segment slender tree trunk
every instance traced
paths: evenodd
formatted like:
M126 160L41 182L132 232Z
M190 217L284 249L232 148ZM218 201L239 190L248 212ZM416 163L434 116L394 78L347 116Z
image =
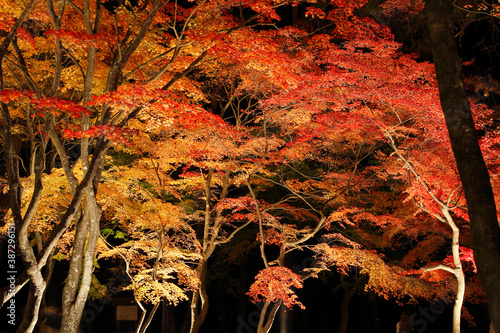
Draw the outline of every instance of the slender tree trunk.
M38 333L42 324L45 319L48 307L47 306L46 298L47 288L44 291L39 312L39 318L35 329ZM47 261L45 268L44 277L45 283L46 283L48 287L52 278L54 267L54 260L51 256Z
M1 105L2 109L3 131L6 167L9 185L10 203L15 226L17 243L17 249L25 267L27 274L30 279L30 284L28 296L28 301L25 308L25 314L17 330L18 333L32 332L36 325L42 299L46 286L46 284L29 239L29 233L28 228L33 216L39 201L43 187L42 183L43 159L43 155L41 151L37 154L37 161L35 164L35 183L32 198L25 214L22 217L21 210L21 201L22 187L20 183L18 162L16 152L15 154L13 136L11 131L12 125L8 106L2 103Z
M500 250L499 229L494 198L488 172L478 142L474 124L464 85L462 70L457 50L451 16L453 8L453 2L449 0L426 0L428 23L432 44L432 50L439 87L442 108L444 113L452 147L454 153L466 198L473 241L473 249L479 276L488 301L488 307L490 316L496 331L500 332L500 264Z
M151 323L155 315L160 304L160 302L155 304L154 305L154 306L150 313L148 317L142 326L140 330L140 333L146 333L147 329Z
M46 286L45 281L43 281L43 278L39 279L35 279L31 278L29 292L24 311L24 315L22 320L19 326L16 331L16 333L30 333L34 331L38 318L40 312L42 299Z
M57 156L57 152L54 148L53 150L51 145L49 145L49 150L47 153L46 157L44 173L50 174L52 169L55 167L55 163L58 155Z
M36 154L37 149L41 149L41 147L37 147L37 145L33 136L30 139L30 145L29 150L30 148L29 159L29 167L28 174L32 176L35 172ZM28 123L27 127L30 128L30 132L31 131L31 127L32 125ZM29 134L32 135L32 133Z
M465 292L465 277L461 268L456 274L457 282L457 294L455 302L453 309L453 333L460 333L461 329L461 312L463 304Z
M202 259L198 264L196 269L197 275L201 283L199 290L194 291L190 305L191 314L190 333L199 333L208 313L209 303L209 299L206 290L206 277L208 266L207 262L213 253L216 247L219 243L215 240L218 236L224 220L221 211L213 212L210 200L212 196L212 180L214 173L214 169L210 169L205 177L205 206L203 230ZM230 184L230 172L226 171L223 180L222 188L218 200L220 201L226 198ZM239 229L238 227L232 234L228 236L228 241Z
M349 318L349 307L350 301L354 293L353 289L348 287L344 285L343 287L344 295L343 299L342 299L340 311L341 315L338 332L341 333L346 333L347 331L348 322Z
M452 253L454 264L454 274L457 280L457 293L453 310L453 333L460 333L461 311L463 304L465 292L465 278L462 267L460 259L459 242L460 231L448 211L443 211L444 214L448 223L452 229Z

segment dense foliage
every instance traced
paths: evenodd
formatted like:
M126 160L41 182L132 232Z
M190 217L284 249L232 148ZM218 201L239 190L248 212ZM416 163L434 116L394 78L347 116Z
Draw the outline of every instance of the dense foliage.
M403 17L417 20L424 5L417 1L309 1L176 1L154 0L132 1L49 0L28 2L0 0L0 97L4 172L1 185L10 199L2 229L4 243L15 229L17 268L15 292L9 284L3 289L2 304L7 307L21 288L29 288L26 306L16 319L17 332L39 331L48 305L45 296L55 269L65 268L60 302L63 332L77 332L88 299L108 299L130 293L142 311L136 332L145 332L160 305L182 307L186 319L182 331L198 333L209 316L209 283L226 280L228 292L261 304L256 332L269 332L280 307L308 309L296 292L311 279L320 277L338 282L346 294L367 294L400 306L443 300L453 309L453 332L460 330L461 316L473 325L475 320L466 307L486 302L477 278L469 230L469 216L440 103L434 66L396 40L391 30ZM498 173L498 136L494 105L480 96L498 93L477 76L470 76L471 106L485 160L492 175ZM253 268L259 270L247 286L230 288L237 279L224 274L250 258L258 259ZM476 3L460 3L460 22L498 15L496 6L479 7ZM308 265L298 264L299 253L311 259ZM495 194L499 188L498 177L491 178Z

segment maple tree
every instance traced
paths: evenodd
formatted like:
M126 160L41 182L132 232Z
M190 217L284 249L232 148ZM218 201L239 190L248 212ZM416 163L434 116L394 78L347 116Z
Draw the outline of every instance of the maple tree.
M142 145L141 140L151 140L146 137L134 137L136 147L140 147L156 165L155 170L163 175L180 164L184 169L177 180L162 176L168 186L176 186L193 193L199 193L205 203L199 203L201 217L197 229L202 246L201 254L203 258L196 269L201 282L200 289L194 292L191 301L191 331L198 331L206 316L208 309L208 296L205 290L207 262L217 246L230 241L236 233L257 220L259 215L251 196L240 189L247 186L256 172L263 171L266 166L276 164L281 156L270 158L270 154L283 144L277 137L261 137L262 125L251 126L257 117L251 99L263 98L267 94L283 87L286 78L293 79L296 75L291 68L277 68L277 63L273 62L281 52L278 45L274 46L267 41L276 33L253 33L248 30L243 29L233 34L232 39L215 50L213 55L220 64L214 70L213 65L202 69L202 75L213 75L219 86L218 91L225 90L228 101L220 101L223 105L220 112L221 117L236 125L232 127L215 120L204 123L202 127L194 126L187 128L165 124L165 127L153 129L162 133L162 138L155 138L155 145L164 148L151 150L151 145ZM243 40L238 34L245 36L245 44L248 44L250 36L254 39L255 47L246 50L241 44ZM237 197L227 197L231 187L238 188L241 195ZM246 110L241 110L238 105L249 102ZM272 64L259 63L265 56ZM269 75L268 71L279 71L279 75ZM233 85L235 79L239 80L237 88ZM177 145L182 142L182 151ZM257 133L249 136L250 131ZM265 46L266 53L262 53Z
M422 268L423 272L432 272L438 270L443 270L454 275L457 281L457 288L453 312L453 332L460 332L461 311L465 293L465 276L461 261L464 259L463 252L467 253L469 256L467 260L474 262L472 255L472 250L460 246L460 230L452 215L468 219L466 212L462 211L463 204L460 191L460 186L455 182L451 182L451 186L456 185L455 189L451 189L447 198L444 190L442 181L437 195L417 170L414 163L410 162L409 158L404 156L397 146L393 137L389 135L390 144L398 157L405 165L411 175L410 177L415 179L416 186L422 188L416 194L411 193L412 200L415 200L418 207L443 223L446 223L452 230L452 240L451 249L452 255L446 258L453 263L452 267L445 264L440 264ZM446 177L446 175L455 175L456 180L456 172L453 170L446 172L441 171L440 177ZM434 202L428 203L429 199L421 198L418 193L422 191ZM431 183L435 186L438 182L434 181ZM436 164L435 165L447 165L444 163ZM444 196L445 201L438 196ZM443 156L451 156L447 154Z
M357 38L342 49L330 44L322 59L324 65L333 62L326 72L307 79L308 85L300 85L300 89L285 92L272 97L266 102L271 122L286 124L286 130L294 138L285 149L287 158L300 156L301 160L315 160L325 165L325 170L336 170L331 173L325 172L319 177L308 177L304 180L290 179L274 183L285 187L290 193L286 203L291 202L294 197L307 204L309 208L299 207L287 209L306 212L311 208L311 213L301 216L296 213L287 218L298 222L287 224L279 223L284 217L275 218L266 216L274 209L287 211L283 204L259 202L254 196L256 206L260 205L266 214L259 216L259 226L261 241L261 255L267 270L272 271L265 252L265 244L278 244L280 248L277 264L283 266L285 254L301 247L318 232L332 223L358 215L359 222L368 217L363 208L339 209L338 204L352 204L347 193L361 190L363 182L373 171L369 167L358 175L361 161L370 156L382 141L377 126L391 119L377 118L383 114L375 108L370 109L365 105L376 102L380 108L386 109L386 103L397 108L402 102L399 95L392 100L385 90L392 90L391 82L400 85L406 75L398 66L408 66L408 71L414 71L418 64L409 58L395 56L399 72L403 77L394 77L395 71L381 77L376 58L379 51L381 58L397 48L387 49L387 39L383 47L377 48L379 44ZM304 276L313 275L331 265L339 265L346 272L349 265L364 267L373 259L358 263L344 251L321 244L315 248L323 265L303 272ZM396 273L389 273L392 268L365 267L365 271L371 276L369 285L381 294L395 296L406 282L395 278ZM263 293L257 286L263 283L258 279L250 295L256 299L260 296L267 300L261 312L258 331L268 332L280 303L276 301L273 309L265 321L270 299L275 299L272 292ZM340 171L339 152L353 151L351 169L343 175ZM357 256L374 257L369 251L359 250L358 245L339 234L332 234L332 241L339 241L349 246L355 246ZM301 218L312 219L312 212L318 215L312 229L296 229ZM412 90L424 98L429 90L424 85ZM420 84L414 79L417 75L407 79L408 85ZM413 110L419 111L422 105L419 97ZM359 51L358 47L370 48L373 53ZM299 111L302 119L293 119L295 110ZM281 174L285 174L288 165L282 168ZM382 218L371 215L374 222ZM343 95L331 94L338 89ZM327 211L333 208L334 212L329 217ZM423 67L419 75L427 75ZM293 160L287 162L293 170ZM346 87L345 81L355 84ZM370 72L379 74L371 76L365 74ZM283 114L276 114L275 106ZM330 144L340 141L340 145ZM386 62L381 66L388 68ZM383 261L378 262L384 267ZM268 231L263 228L273 228Z
M495 331L500 331L500 298L498 277L500 273L496 264L500 256L499 238L500 230L494 196L491 187L490 177L476 136L474 123L466 97L461 69L453 36L452 26L450 18L452 7L441 1L430 1L426 3L433 48L433 54L439 83L441 102L445 116L450 137L467 201L474 243L474 250L479 273L488 299L489 312ZM446 50L446 57L441 53Z
M379 48L379 44L371 40L358 39L340 49L335 50L335 57L331 57L333 63L338 65L335 72L335 82L347 82L351 84L346 90L347 100L335 100L340 105L339 109L349 106L349 112L344 118L340 118L343 126L348 126L350 117L357 120L357 130L362 123L366 125L372 133L377 133L376 126L383 131L406 133L412 133L412 129L406 124L407 120L402 120L403 116L410 115L409 124L423 117L427 117L438 120L435 124L428 123L421 125L427 133L422 135L430 142L425 145L437 144L447 146L446 136L438 102L436 87L431 68L428 64L416 62L410 58L406 58L396 53L397 45L393 44L393 48L388 47L386 39L384 46ZM457 298L455 303L454 330L459 332L460 314L461 304L463 299L465 283L460 261L458 237L458 229L448 211L452 211L461 218L466 217L466 213L462 211L455 196L459 184L457 174L453 169L450 171L440 170L438 174L442 177L447 174L456 176L443 181L438 178L432 177L433 186L442 187L439 191L441 196L445 185L451 187L449 200L442 201L434 195L431 213L436 217L448 223L454 231L453 236L453 258L455 267L453 271L459 281ZM378 54L385 56L392 54L391 59L395 61L394 65L395 71L387 70L389 67L387 61L376 60ZM402 95L391 93L395 91L392 81L397 86L406 85L406 89ZM407 168L412 165L400 154L393 138L388 136L392 143L392 147L407 164ZM436 161L430 165L435 166L454 165L450 161ZM436 204L441 206L441 211L445 216L435 215ZM424 184L423 188L432 198L433 192ZM414 103L409 103L405 99L412 95ZM338 114L331 112L335 121L339 121ZM413 169L413 176L421 179L419 174ZM448 148L442 156L450 157ZM354 128L349 128L351 136L355 132ZM447 266L437 266L452 271ZM424 211L428 210L420 204L419 205ZM417 194L409 192L412 198ZM396 120L396 126L390 124ZM309 144L312 136L308 136ZM319 87L315 86L316 94ZM344 75L341 71L347 69ZM429 173L437 174L435 170ZM429 159L428 152L425 159ZM395 116L392 120L391 113Z
M19 331L33 331L46 284L41 272L58 240L75 218L77 222L68 278L63 293L63 331L75 331L88 293L95 248L98 239L101 210L96 198L105 155L113 139L122 140L127 131L123 129L127 122L160 98L163 93L193 69L206 55L218 31L237 26L229 20L209 21L223 23L207 26L208 12L232 4L202 3L184 11L177 4L159 1L144 2L144 7L131 8L123 4L116 7L105 3L84 1L77 3L62 1L56 5L51 1L41 5L31 1L26 7L16 2L3 6L4 15L16 23L2 27L10 34L3 41L1 55L12 57L14 66L7 72L2 70L3 111L2 116L3 134L12 211L17 230L18 245L27 273L19 277L19 287L30 280L30 298L26 312L33 316L25 315ZM72 195L71 202L65 214L55 226L40 253L35 254L29 243L28 229L43 189L42 185L44 153L48 143L42 139L35 159L32 155L36 176L34 193L27 212L21 213L20 179L13 145L12 120L28 119L28 133L35 133L33 127L39 130L31 140L37 140L45 135L49 138L51 148L55 149ZM79 158L82 162L83 178L80 182L73 171L68 151L67 138L79 141ZM259 16L272 15L272 7L253 6ZM52 84L47 84L43 70L52 64ZM20 25L29 18L35 26L28 34ZM135 100L115 98L131 92L143 97ZM53 54L53 58L36 58L39 50ZM150 44L162 35L167 38L165 43ZM25 82L17 86L14 77L23 77ZM146 94L144 83L151 82L150 93ZM197 39L197 29L202 29L206 34ZM164 33L168 26L174 30L172 36ZM14 38L18 30L21 38ZM85 209L79 205L85 201ZM174 109L172 104L166 108Z
M487 161L488 155L483 145L477 144L484 140L475 132L475 126L465 87L461 62L457 50L455 20L458 15L462 21L460 33L471 23L498 16L497 6L480 1L468 1L453 3L442 1L433 1L401 2L387 1L386 8L396 8L406 10L413 7L410 11L419 12L425 7L432 44L432 52L438 78L441 102L445 117L450 138L467 200L474 242L473 246L480 276L489 300L489 311L492 321L492 325L498 325L498 273L493 262L498 261L498 219L495 205L496 199L491 189L492 185L496 180L490 176L487 169L492 167L492 163ZM499 327L495 326L498 332Z
M159 158L153 164L156 173L173 168L171 163L189 164L189 169L201 168L202 172L185 172L181 175L186 181L170 181L164 177L165 184L174 183L197 187L204 193L207 207L203 213L203 255L207 260L217 244L230 240L232 236L220 238L218 231L225 220L247 220L246 225L252 221L258 221L261 234L272 232L279 237L276 241L291 238L283 244L296 246L308 240L325 225L326 217L320 217L313 231L293 229L293 225L282 225L268 213L263 213L259 207L269 205L255 197L254 186L261 187L260 183L271 177L276 171L262 169L264 167L284 162L288 164L305 158L318 159L324 163L336 163L327 153L313 152L306 145L311 144L313 137L307 135L314 130L301 128L305 126L318 126L326 134L316 140L318 149L325 149L325 141L338 139L339 133L334 133L335 129L326 130L329 125L322 117L318 124L308 123L309 117L303 118L304 111L310 111L311 115L321 111L323 106L329 103L324 94L316 105L309 105L299 102L296 107L294 100L289 97L268 101L263 117L257 117L259 126L252 126L254 132L260 134L244 137L235 143L225 138L235 139L235 133L225 132L224 127L216 123L206 123L204 128L174 129L167 123L165 128L157 126L154 131L162 134L166 143L164 149L147 150L151 147L147 138L145 144L137 140L135 146L142 147L143 152L148 152L149 158ZM207 296L202 283L199 294L195 293L192 300L191 329L195 329L203 320L207 310ZM243 75L249 75L241 70L236 73L242 81L238 91L239 95L230 98L230 102L240 103L241 91L248 96L257 96L255 92L251 93L251 87L255 85L259 87L264 86L269 93L270 82L268 78L256 82L257 73L251 72L246 86ZM283 179L283 184L295 198L301 198L305 189L315 186L325 189L324 180L308 179L304 182ZM234 185L239 183L248 185L251 197L238 200L226 198L230 182ZM237 125L245 125L255 111L251 109L242 114L239 108L234 108L228 119L234 119ZM288 145L275 134L268 135L271 128L289 136L295 130L299 138ZM218 203L213 210L212 183L222 186ZM291 211L298 209L281 203L273 203L268 209ZM353 181L355 173L348 172L344 177L344 182L337 186L347 191L350 187L344 185ZM296 88L291 94L298 102L309 91ZM308 88L312 91L330 86L328 79ZM296 110L290 111L290 107L274 106L283 101L291 102ZM199 267L199 277L203 281L206 268L202 262ZM310 218L311 214L307 213L307 209L298 208L304 212L302 216L295 214L295 218ZM178 145L173 150L171 143L180 142L182 136L183 151L179 151ZM234 213L223 217L222 213L227 209L232 209ZM243 208L254 213L236 213ZM236 172L236 178L231 179L229 171ZM338 172L332 180L336 181L341 178ZM265 253L262 252L264 263L268 265ZM198 298L201 298L201 307L198 313ZM232 107L232 103L225 103L226 109ZM231 44L222 48L227 56L227 49ZM283 81L277 81L278 87L283 86ZM305 76L306 82L311 82L311 77ZM264 232L264 224L271 229ZM210 128L215 125L218 133ZM170 132L173 138L169 138L166 132ZM161 142L155 140L156 148ZM286 230L285 236L278 235ZM363 156L359 154L358 159L363 160ZM267 241L263 240L261 250ZM244 31L248 39L249 32ZM279 306L274 307L275 314ZM259 49L252 52L263 52ZM220 111L223 116L226 111ZM255 184L258 178L262 179Z
M253 302L263 301L257 331L269 332L280 307L304 306L294 292L308 279L334 267L341 276L359 272L364 278L364 290L396 302L428 300L455 290L441 280L440 294L426 281L404 274L405 270L444 259L428 255L452 238L452 255L440 267L455 274L460 284L455 307L459 312L464 294L464 278L461 260L470 261L470 250L459 246L456 220L465 221L468 216L442 118L433 66L402 53L388 28L358 13L369 1L331 1L327 4L280 1L195 1L187 3L159 0L132 2L49 1L5 4L1 29L7 34L0 48L1 72L2 134L11 203L8 217L16 223L19 253L26 271L16 278L16 291L29 282L30 294L19 332L34 331L54 260L66 260L69 267L62 298L62 332L76 332L99 262L120 271L125 266L127 280L119 290L131 290L143 313L136 331L145 332L161 302L170 303L189 302L189 332L199 332L208 314L207 276L213 253L245 229L255 230L263 267L247 293ZM385 260L384 253L398 236L427 237L400 262ZM429 216L446 222L455 232L441 228L439 236L417 225L410 201ZM295 272L285 265L292 252L301 250L315 257L315 264ZM494 133L488 133L481 144L487 153L490 171L495 168L496 141ZM287 27L276 10L287 5L296 14L299 6L304 18ZM398 210L374 198L398 192ZM19 158L15 141L21 137L28 143L28 158ZM148 319L144 303L154 304ZM477 106L475 116L488 112ZM3 305L10 297L4 288ZM403 5L385 2L387 8ZM25 172L19 161L28 161Z

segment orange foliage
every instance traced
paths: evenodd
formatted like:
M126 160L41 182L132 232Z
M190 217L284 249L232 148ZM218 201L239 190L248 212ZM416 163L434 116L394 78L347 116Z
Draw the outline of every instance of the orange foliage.
M303 309L305 308L301 302L297 300L297 296L292 288L302 288L302 282L300 276L294 273L290 269L283 267L271 267L261 271L255 278L255 282L251 286L248 293L254 303L264 301L275 302L282 301L287 308L291 308L296 305Z

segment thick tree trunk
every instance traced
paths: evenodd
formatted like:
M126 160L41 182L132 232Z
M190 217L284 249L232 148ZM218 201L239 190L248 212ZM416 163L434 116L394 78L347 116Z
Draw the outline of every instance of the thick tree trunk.
M403 310L400 316L400 319L397 325L397 332L395 333L409 333L413 332L413 329L409 319L410 317L410 313L407 309Z
M63 291L63 297L62 301L63 307L63 311L61 327L61 332L68 333L76 333L78 329L90 286L94 261L94 253L100 231L100 221L101 211L97 204L95 197L94 189L90 188L87 192L87 197L85 209L82 220L78 224L76 229L71 261L67 279Z
M453 9L453 2L449 0L426 0L428 23L432 44L432 50L439 87L441 103L443 109L450 138L467 202L473 241L473 249L480 279L488 300L489 312L496 331L500 333L500 264L500 252L499 229L494 198L488 172L478 142L474 124L465 90L461 65L458 55L451 18L451 13Z
M207 265L207 261L204 259L199 265L197 269L197 275L201 282L199 290L194 291L191 301L191 324L190 333L199 333L201 328L206 318L208 311L209 304L208 295L206 291L206 281Z
M161 332L166 333L175 333L176 331L175 326L176 328L175 317L175 311L174 313L175 306L173 305L168 304L168 299L164 298L162 303L162 327Z
M281 307L279 313L279 321L280 327L279 329L280 333L287 333L291 331L292 329L291 320L293 317L293 310L284 308L285 307Z
M262 309L261 309L259 321L257 328L257 333L269 333L271 329L279 309L282 303L282 300L277 303L270 304L272 303L270 301L266 301ZM267 318L266 319L266 315L268 312L269 311ZM270 305L272 307L269 309Z

